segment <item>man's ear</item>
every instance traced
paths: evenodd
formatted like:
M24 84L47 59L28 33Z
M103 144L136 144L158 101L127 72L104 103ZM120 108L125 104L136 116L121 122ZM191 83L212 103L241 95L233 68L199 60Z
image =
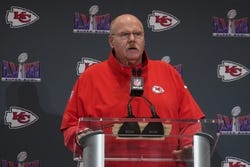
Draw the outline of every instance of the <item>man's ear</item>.
M109 38L109 44L111 48L115 48L114 47L113 43L114 39L112 35L110 35Z

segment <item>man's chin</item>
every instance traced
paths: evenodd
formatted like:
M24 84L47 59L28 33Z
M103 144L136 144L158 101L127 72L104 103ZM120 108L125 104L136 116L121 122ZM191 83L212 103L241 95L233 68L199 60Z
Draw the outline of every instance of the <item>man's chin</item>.
M141 63L140 62L137 58L137 60L128 60L128 65L131 66L135 66Z
M131 54L127 55L127 59L126 57L128 64L129 65L137 65L141 63L141 56L137 54Z

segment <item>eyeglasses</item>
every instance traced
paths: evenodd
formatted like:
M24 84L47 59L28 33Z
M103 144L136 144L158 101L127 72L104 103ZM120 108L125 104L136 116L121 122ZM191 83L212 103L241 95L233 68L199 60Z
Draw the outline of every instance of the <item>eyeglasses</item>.
M118 36L120 38L124 40L129 39L132 34L135 39L139 39L143 37L144 33L140 31L137 32L131 32L133 33L128 32L124 32L116 34L111 34L114 36Z

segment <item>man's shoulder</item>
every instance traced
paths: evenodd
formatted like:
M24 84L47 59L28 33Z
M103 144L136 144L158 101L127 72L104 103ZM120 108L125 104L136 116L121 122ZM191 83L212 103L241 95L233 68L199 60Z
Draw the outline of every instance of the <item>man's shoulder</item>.
M178 74L180 74L175 66L167 62L160 60L150 60L149 63L149 69L155 72L165 73L163 74L167 75L171 75L173 77L177 77L182 76Z
M80 80L88 78L88 79L98 77L98 75L103 73L107 67L106 68L107 64L106 61L102 61L104 62L100 62L93 64L86 69L85 70L80 76Z
M152 66L160 68L171 68L174 67L170 64L161 60L149 60L149 65Z
M101 71L105 68L106 65L107 67L107 61L106 60L104 61L93 64L86 69L85 72L89 72L90 73L94 72Z

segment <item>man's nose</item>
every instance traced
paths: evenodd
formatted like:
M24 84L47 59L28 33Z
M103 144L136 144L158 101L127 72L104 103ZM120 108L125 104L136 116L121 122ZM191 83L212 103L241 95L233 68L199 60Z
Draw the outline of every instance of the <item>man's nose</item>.
M128 37L129 42L130 41L134 41L135 39L135 35L132 33L130 33Z

